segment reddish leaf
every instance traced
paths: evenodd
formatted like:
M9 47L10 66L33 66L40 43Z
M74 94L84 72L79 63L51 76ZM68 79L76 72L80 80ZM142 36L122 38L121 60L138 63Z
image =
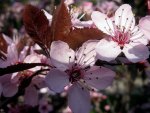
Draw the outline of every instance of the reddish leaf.
M2 52L7 53L7 45L8 47L7 43L3 37L2 33L1 35L0 33L0 51L4 51Z
M33 45L34 44L33 40L29 37L25 36L22 38L20 38L20 39L16 46L17 48L18 53L19 53L23 50L25 46L29 46L29 47Z
M51 39L49 33L50 35L50 29L49 22L45 15L44 15L43 11L42 11L39 9L31 5L26 5L25 9L24 10L23 19L25 27L25 28L27 32L32 38L35 42L39 44L46 52L48 55L48 51L47 51L50 45L51 40L49 39Z
M54 12L53 18L52 21L51 31L53 39L54 40L63 40L65 36L67 36L69 33L72 27L71 21L71 17L67 8L64 2L64 0L62 0L60 4L56 9Z
M79 29L81 28L77 28L72 31L63 39L62 40L68 43L71 48L75 50L76 49L82 45L85 41L90 40L99 39L99 40L103 38L105 35L105 34L101 32L101 31L96 28L85 28Z
M1 35L0 33L0 59L5 60L6 58L5 54L3 53L7 53L7 45L8 47L7 43L3 37L2 33Z

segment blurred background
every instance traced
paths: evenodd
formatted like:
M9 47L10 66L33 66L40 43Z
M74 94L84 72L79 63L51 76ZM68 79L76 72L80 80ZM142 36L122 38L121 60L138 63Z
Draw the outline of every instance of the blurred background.
M150 69L146 67L143 63L138 64L140 65L135 64L126 66L127 65L114 66L110 67L117 72L117 76L112 86L103 91L97 92L91 92L91 97L93 108L91 113L150 113L150 79L149 81L150 73ZM47 11L51 14L53 14L53 10L55 6L59 4L60 0L0 0L0 32L5 34L11 37L16 33L17 34L26 35L26 32L24 28L22 17L24 6L27 4L31 4L41 9L45 9ZM71 113L70 109L67 106L66 91L60 94L56 94L48 89L43 89L39 91L39 104L35 106L31 106L24 104L24 100L23 96L16 97L10 102L6 104L0 108L0 113L58 113ZM69 3L69 0L67 0L71 7L81 8L83 13L87 14L81 19L86 20L90 19L90 15L93 10L98 10L111 16L120 5L126 3L131 5L136 18L138 25L138 20L142 17L146 16L148 13L147 0L112 0L114 1L108 0L75 0ZM0 102L0 104L4 104Z

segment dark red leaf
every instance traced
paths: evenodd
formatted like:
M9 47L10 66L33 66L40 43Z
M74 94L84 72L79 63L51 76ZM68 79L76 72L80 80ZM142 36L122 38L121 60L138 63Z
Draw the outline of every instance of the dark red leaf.
M34 41L41 46L46 53L47 54L49 54L48 51L47 51L50 46L51 40L49 33L50 35L50 29L49 22L45 15L44 15L43 11L42 11L39 9L31 5L26 5L24 10L23 19L25 27L25 28L27 32Z
M103 38L105 35L105 34L101 32L101 31L96 28L85 28L79 29L81 28L77 28L73 30L63 39L62 40L68 43L71 48L75 50L76 49L82 45L85 41L90 40L99 39L99 40Z
M51 34L53 38L53 40L63 40L66 35L68 35L72 27L71 18L71 17L67 8L64 2L64 0L62 0L60 4L56 9L54 12L53 18L52 20L51 33L53 34Z

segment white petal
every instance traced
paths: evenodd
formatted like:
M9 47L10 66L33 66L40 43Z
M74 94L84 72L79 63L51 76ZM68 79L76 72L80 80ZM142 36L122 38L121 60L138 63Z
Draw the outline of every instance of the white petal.
M29 86L25 89L25 96L24 94L25 104L35 107L33 106L36 106L38 103L38 92L34 86L31 85Z
M10 81L6 83L3 85L3 95L6 97L11 97L15 95L17 93L18 89L17 84L11 84Z
M89 40L84 43L83 44L78 50L76 53L76 55L77 63L84 67L85 66L91 65L89 66L91 66L95 64L96 60L95 59L96 53L95 48L97 44L99 41L97 40Z
M141 18L139 22L139 26L143 33L145 34L146 38L148 38L150 41L150 26L149 28L150 24L150 16L146 16L146 17Z
M130 5L126 4L125 4L121 6L120 6L115 13L115 25L119 27L120 25L122 32L125 26L125 32L129 30L129 29L132 30L134 28L135 24L135 19Z
M45 79L45 81L47 85L49 88L50 89L51 89L55 92L59 93L63 91L65 86L67 86L69 83L69 79L68 75L64 72L57 69L51 69Z
M88 83L87 84L92 86L100 90L105 88L112 84L113 80L115 76L115 72L113 72L113 71L109 69L104 67L94 66L90 68L91 69L86 72L84 80Z
M103 31L105 33L110 35L114 35L114 29L113 24L110 18L106 17L108 16L102 13L97 11L93 11L92 15L91 16L92 20L94 23L98 28L99 29Z
M139 45L132 43L128 43L130 44L126 44L123 50L123 52L128 59L130 61L135 63L136 62L143 61L149 57L149 51L147 46L146 48L146 46L142 44L137 44Z
M75 54L75 52L71 49L69 48L68 44L62 41L53 41L51 45L50 55L51 57L51 61L54 66L63 70L64 70L68 69L69 65L74 62Z
M89 113L91 108L90 99L90 95L87 89L85 87L84 89L76 83L77 84L73 84L69 89L68 96L68 104L73 113Z
M103 40L99 40L101 41L97 44L96 49L97 54L97 58L101 60L108 61L114 60L121 52L120 46L116 43L113 41L109 41L105 39L101 39Z

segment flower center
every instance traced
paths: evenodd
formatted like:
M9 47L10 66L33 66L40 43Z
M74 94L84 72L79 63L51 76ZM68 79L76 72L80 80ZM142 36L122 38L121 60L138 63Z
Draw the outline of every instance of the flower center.
M113 37L112 38L113 41L117 42L120 47L124 47L125 44L129 43L130 34L127 32L125 33L121 31L117 30L115 33L115 36Z
M83 73L81 69L76 67L76 69L74 66L74 68L69 71L68 70L69 80L72 84L73 83L79 80L83 77Z

